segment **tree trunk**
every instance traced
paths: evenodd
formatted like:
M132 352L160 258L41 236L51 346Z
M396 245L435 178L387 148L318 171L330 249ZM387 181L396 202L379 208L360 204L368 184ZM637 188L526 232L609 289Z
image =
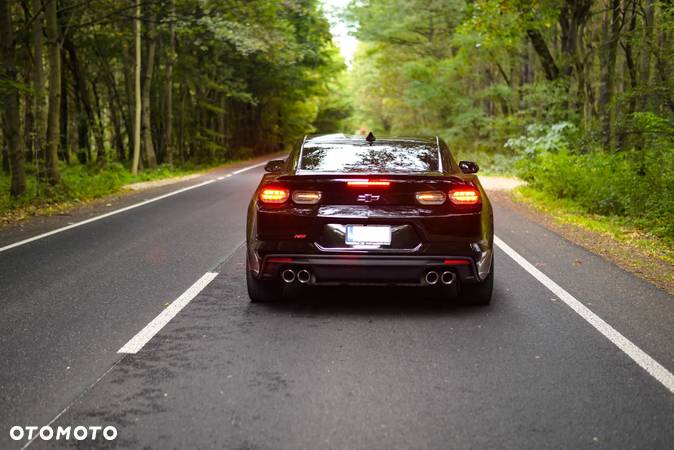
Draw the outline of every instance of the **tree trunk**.
M57 164L58 156L60 125L59 121L61 90L61 68L60 70L61 59L58 26L57 7L57 0L47 0L45 11L46 15L46 22L47 42L49 49L49 102L47 132L47 178L50 184L55 185L59 183L60 177Z
M560 72L548 47L542 35L539 30L529 29L527 33L534 49L538 55L545 73L546 77L549 81L553 81L559 79Z
M618 149L624 149L627 144L627 138L628 126L632 121L632 115L636 109L636 104L638 84L636 63L634 59L633 52L632 40L636 30L637 21L636 4L636 0L632 4L630 15L629 27L628 31L629 37L622 45L624 53L626 74L629 81L629 87L627 107L625 114L626 119L624 124L617 133L617 140L616 145Z
M126 157L124 143L124 139L122 133L120 121L120 114L123 120L123 116L124 116L115 87L114 73L110 73L109 80L107 84L107 96L110 119L113 127L114 135L113 139L117 155L119 161L125 161Z
M19 112L19 94L17 89L13 86L5 90L1 104L3 108L3 120L5 140L8 148L7 154L11 176L10 195L15 198L21 195L26 191L26 180L24 168L24 155L21 148L19 132L20 123ZM17 83L17 70L15 58L15 44L10 15L9 0L0 0L0 42L2 46L2 65L0 69L4 78L11 83Z
M31 91L23 91L23 103L20 99L20 105L22 102L24 106L23 111L24 115L23 126L23 148L25 161L29 164L33 161L34 151L35 122L34 111L32 107L33 103L33 96ZM28 47L26 47L26 51L27 55L22 82L28 86L32 85L32 64L28 63L30 60L30 51Z
M180 91L179 89L180 94L179 123L178 135L179 155L181 163L183 163L186 161L185 152L185 115L187 91L187 87L181 82Z
M10 173L9 154L8 149L5 143L2 139L3 136L0 136L0 150L1 148L0 156L2 160L2 172L7 175L11 174Z
M68 127L69 105L67 74L65 59L65 55L62 50L61 79L61 94L60 117L60 158L68 164L71 162L71 155L69 143L69 131Z
M611 104L613 97L615 86L615 72L617 51L617 47L620 36L620 0L611 0L611 5L610 10L606 9L602 25L602 49L600 53L604 55L601 67L601 85L599 103L599 107L601 119L602 141L604 148L611 151L613 147L612 124L614 115L613 108ZM610 18L610 32L609 29L609 16Z
M637 111L645 111L648 106L650 94L651 62L651 52L650 47L653 37L654 15L654 0L645 0L643 8L643 21L644 34L643 41L644 43L639 64L639 81L641 93L637 102Z
M32 0L32 7L34 16L31 33L31 41L33 49L33 62L32 66L33 72L33 104L34 128L33 145L35 150L35 154L40 158L43 154L43 140L45 136L45 131L44 126L46 122L45 107L44 73L43 60L43 17L42 4L41 0Z
M142 107L141 102L141 0L136 0L136 16L134 21L135 29L135 68L134 72L135 96L134 136L133 143L133 151L132 174L137 174L138 170L140 154L140 139L141 117L141 111Z
M82 119L87 122L87 129L92 128L97 152L97 163L104 164L106 159L102 125L95 112L90 93L89 82L87 81L86 72L82 67L75 46L67 36L64 40L64 46L70 57L70 66L75 82L75 88L85 115ZM89 161L91 161L91 149L87 145L87 151ZM86 140L88 142L88 136Z
M170 0L170 16L171 14L169 29L169 47L168 52L169 54L166 69L165 102L164 103L165 110L164 119L164 142L167 162L169 166L173 166L173 155L174 151L173 146L173 104L172 100L173 96L173 67L176 61L175 36L175 0Z
M95 109L93 113L95 139L97 144L97 157L96 162L98 166L103 166L107 164L107 156L105 151L103 123L99 96L96 88L97 84L95 80L91 84L91 90L93 97Z
M142 135L143 141L144 159L148 167L152 169L157 166L157 162L152 133L151 108L151 87L153 72L156 47L156 17L153 13L149 15L147 27L147 46L145 54L146 63L144 73L142 89Z

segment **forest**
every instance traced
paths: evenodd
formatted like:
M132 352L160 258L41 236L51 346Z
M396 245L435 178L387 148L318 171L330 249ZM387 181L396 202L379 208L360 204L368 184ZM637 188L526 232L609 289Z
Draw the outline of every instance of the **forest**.
M360 42L351 77L354 107L354 122L392 134L440 134L455 152L466 159L476 159L485 169L517 175L528 182L530 188L553 199L567 199L585 212L621 218L674 243L674 2L667 0L370 0L352 2L346 14Z
M132 181L168 176L221 163L287 149L306 133L367 130L380 134L441 135L460 158L477 160L486 173L504 173L524 178L531 190L551 198L566 199L589 213L621 218L674 244L674 3L670 0L353 0L341 15L360 43L349 68L333 42L325 6L318 0L0 0L2 167L0 174L0 211L104 195Z
M2 100L2 164L0 210L37 201L65 200L105 193L125 182L179 173L181 169L201 167L285 149L317 123L333 128L330 101L337 77L344 67L329 30L329 24L317 0L227 0L0 0L0 32L2 68L0 75L0 96Z

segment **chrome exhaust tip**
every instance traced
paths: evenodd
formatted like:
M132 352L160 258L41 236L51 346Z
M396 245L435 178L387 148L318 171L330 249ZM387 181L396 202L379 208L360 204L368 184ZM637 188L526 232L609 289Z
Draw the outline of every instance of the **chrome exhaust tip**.
M426 283L430 285L434 285L438 282L439 278L438 272L434 271L430 271L426 274L425 279Z
M454 272L448 271L446 271L442 273L441 278L441 282L446 285L450 285L453 284L456 279L456 276Z
M286 269L281 273L281 277L284 282L290 284L288 283L292 283L295 279L295 272L291 269Z
M297 279L300 283L305 284L309 282L311 278L311 275L309 271L305 269L304 269L297 271Z

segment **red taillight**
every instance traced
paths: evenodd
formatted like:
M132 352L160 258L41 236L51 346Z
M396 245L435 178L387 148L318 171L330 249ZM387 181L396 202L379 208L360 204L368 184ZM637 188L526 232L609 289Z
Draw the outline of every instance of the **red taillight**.
M448 265L470 265L470 263L468 260L460 259L447 259L443 261L443 264Z
M461 189L456 189L449 192L449 197L450 201L456 205L475 205L480 202L480 198L479 191L473 188L459 188Z
M288 200L289 196L289 190L286 188L275 186L271 186L261 189L259 196L259 200L264 203L273 204L280 204L284 203Z
M293 262L293 258L285 257L271 257L266 261L269 263L289 263Z
M350 187L389 187L391 183L390 181L376 180L370 180L364 179L366 180L356 180L348 181L347 184Z

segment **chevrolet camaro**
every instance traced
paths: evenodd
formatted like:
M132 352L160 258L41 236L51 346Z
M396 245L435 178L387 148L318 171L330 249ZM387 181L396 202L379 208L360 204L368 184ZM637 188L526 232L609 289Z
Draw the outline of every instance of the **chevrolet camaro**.
M249 296L252 302L267 302L282 298L284 286L378 285L415 286L447 293L448 298L458 296L466 303L485 305L491 301L494 272L493 253L493 213L489 200L476 175L478 165L469 161L456 162L447 145L440 138L376 138L370 133L367 138L338 134L309 136L283 160L270 161L265 167L266 171L250 203L247 219L247 246L246 277Z

